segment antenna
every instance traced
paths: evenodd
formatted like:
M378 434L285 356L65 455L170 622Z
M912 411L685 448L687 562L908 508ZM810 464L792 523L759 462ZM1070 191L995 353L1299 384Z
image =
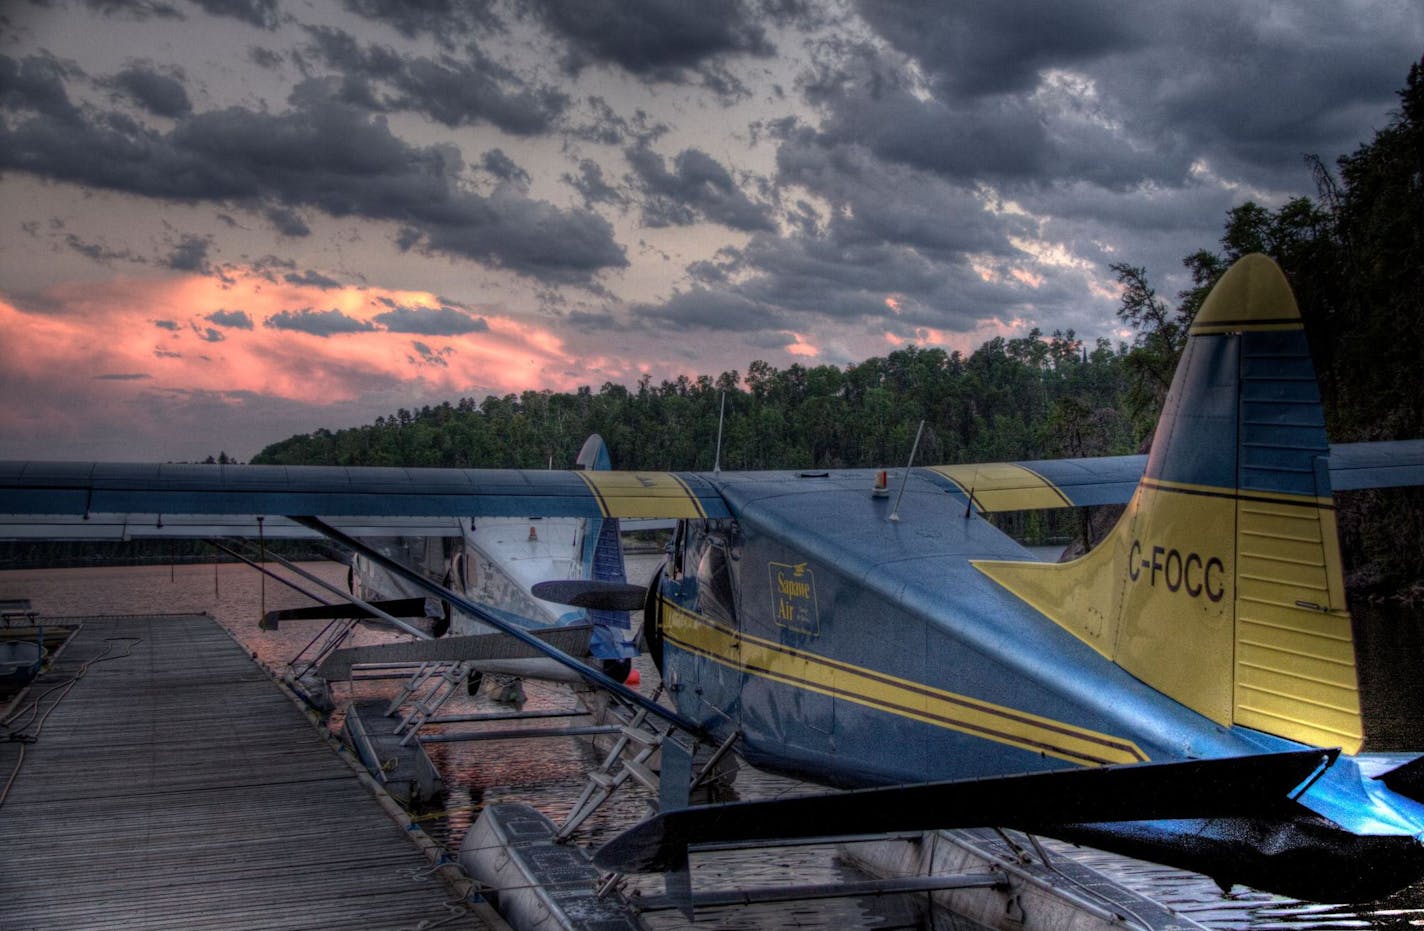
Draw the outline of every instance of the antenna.
M725 390L721 394L721 402L719 414L719 424L716 445L716 449L714 461L714 475L720 475L720 451L722 443L723 427L725 412L725 404L726 394Z
M908 482L910 473L917 451L925 421L921 418L903 480L892 511L888 518L889 521L896 522L900 521L899 512L899 507Z

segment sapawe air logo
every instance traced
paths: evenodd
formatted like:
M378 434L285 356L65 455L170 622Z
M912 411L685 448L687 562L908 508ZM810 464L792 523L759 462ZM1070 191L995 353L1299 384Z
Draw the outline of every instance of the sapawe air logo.
M772 561L769 565L775 620L778 625L803 633L819 635L819 620L815 589L814 574L805 562L792 565Z
M1196 552L1183 552L1175 548L1166 548L1159 545L1145 546L1138 540L1133 540L1128 555L1128 576L1135 583L1145 583L1154 588L1161 586L1173 593L1181 592L1193 598L1205 597L1212 602L1220 602L1224 596L1226 582L1224 562L1217 556L1203 556Z

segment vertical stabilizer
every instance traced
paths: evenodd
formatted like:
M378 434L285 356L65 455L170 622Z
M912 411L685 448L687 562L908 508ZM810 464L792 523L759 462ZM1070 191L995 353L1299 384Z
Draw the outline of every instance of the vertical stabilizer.
M1357 751L1362 739L1352 636L1345 596L1319 393L1297 306L1279 267L1262 255L1249 255L1237 262L1219 281L1197 315L1160 419L1145 473L1124 515L1107 539L1085 557L1064 565L976 562L982 571L1146 683L1223 725L1242 725L1301 742Z
M582 556L583 577L597 581L626 582L625 563L621 540L621 529L618 518L587 518ZM604 609L588 609L594 632L590 647L592 655L601 660L622 660L637 656L638 649L632 638L632 624L629 612ZM579 468L590 471L611 471L611 458L605 443L599 434L590 434L575 461Z

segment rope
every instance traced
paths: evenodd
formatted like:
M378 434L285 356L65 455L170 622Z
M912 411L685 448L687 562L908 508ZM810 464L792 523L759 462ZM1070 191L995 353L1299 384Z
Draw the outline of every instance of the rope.
M73 677L66 682L58 683L31 698L27 705L17 709L0 722L0 726L7 727L6 739L21 743L16 763L0 794L0 808L4 805L24 763L27 745L37 741L46 721L78 681L86 675L90 667L99 663L127 657L133 655L133 646L143 638L119 636L104 639L108 645L102 653L80 665ZM11 725L27 710L30 714L34 729L33 733L23 733L28 724L13 729ZM41 701L56 690L62 692L36 721ZM109 657L116 641L130 641L127 652Z

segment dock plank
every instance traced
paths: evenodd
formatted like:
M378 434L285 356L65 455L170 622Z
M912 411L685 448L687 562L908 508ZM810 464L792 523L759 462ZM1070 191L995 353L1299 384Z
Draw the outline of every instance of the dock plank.
M427 861L271 680L210 617L89 618L61 657L61 669L100 658L48 716L37 743L31 744L0 812L0 919L5 929L132 928L409 928L436 923L449 928L483 928L477 917L450 909L450 890L431 874ZM15 768L20 745L0 742L0 785Z

